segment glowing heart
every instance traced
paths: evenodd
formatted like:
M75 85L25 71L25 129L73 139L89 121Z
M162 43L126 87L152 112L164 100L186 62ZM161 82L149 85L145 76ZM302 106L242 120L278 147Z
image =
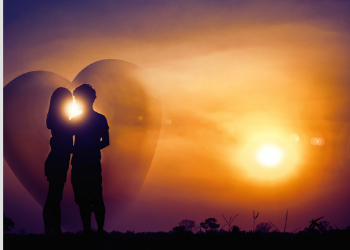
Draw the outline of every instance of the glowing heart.
M50 134L45 122L50 98L54 90L59 87L65 87L72 91L82 83L89 83L94 87L97 93L97 98L94 105L96 111L105 115L110 126L110 146L102 150L103 193L106 207L106 215L105 230L111 230L115 228L114 224L123 209L127 208L135 199L142 186L152 161L159 137L161 114L161 103L159 94L149 75L140 68L130 63L118 60L103 60L94 63L82 70L72 82L54 73L41 71L30 72L17 77L4 87L4 156L6 161L19 180L40 205L44 205L47 193L48 184L44 175L44 162L50 150L49 142ZM61 205L62 213L62 225L66 230L73 231L83 230L78 208L74 201L73 193L70 181L70 171L69 171Z

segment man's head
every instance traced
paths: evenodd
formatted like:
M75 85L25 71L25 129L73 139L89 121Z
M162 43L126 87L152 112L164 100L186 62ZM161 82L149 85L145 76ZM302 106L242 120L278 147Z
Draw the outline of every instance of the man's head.
M92 108L92 106L96 98L96 92L92 87L91 85L85 83L76 88L73 92L73 96L74 96L76 101L83 111Z

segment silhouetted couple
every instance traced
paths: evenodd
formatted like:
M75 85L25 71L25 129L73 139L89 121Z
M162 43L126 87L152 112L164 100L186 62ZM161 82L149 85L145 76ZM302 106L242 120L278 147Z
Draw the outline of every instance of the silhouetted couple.
M52 136L50 140L51 150L45 162L45 174L49 183L49 188L46 202L43 211L45 234L49 236L55 235L60 237L62 233L61 228L61 216L60 205L69 167L70 155L73 153L71 163L72 167L71 174L71 181L74 193L75 201L79 208L84 230L84 235L89 236L91 232L91 214L94 213L98 227L98 233L102 233L105 219L105 208L102 193L102 179L101 156L100 150L109 145L109 129L106 117L93 110L93 104L96 98L96 91L88 84L83 84L75 89L72 96L71 92L67 89L62 87L55 90L52 95L46 121L48 130L50 128ZM73 95L77 104L82 110L81 114L69 120L69 114L66 107L73 104ZM73 146L73 135L76 137Z

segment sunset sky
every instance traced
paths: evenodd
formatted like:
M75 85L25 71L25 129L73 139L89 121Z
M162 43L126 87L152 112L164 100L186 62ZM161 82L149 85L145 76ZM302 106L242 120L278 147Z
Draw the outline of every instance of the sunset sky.
M281 230L284 226L285 212L289 211L287 231L308 226L308 221L322 216L340 229L350 226L350 18L350 2L346 1L154 1L65 1L30 1L4 0L4 86L25 72L40 70L53 72L72 81L81 70L94 62L105 59L119 59L139 66L151 76L161 96L162 116L158 143L146 178L134 204L126 211L117 215L114 228L108 227L105 231L169 231L183 219L195 220L198 224L212 216L223 226L222 214L227 217L239 214L234 223L243 230L252 230L253 210L260 213L256 223L272 221ZM29 233L44 233L41 207L22 185L4 159L4 211L15 223L15 233L22 227ZM277 149L280 159L274 166L265 166L259 159L259 150L267 146Z

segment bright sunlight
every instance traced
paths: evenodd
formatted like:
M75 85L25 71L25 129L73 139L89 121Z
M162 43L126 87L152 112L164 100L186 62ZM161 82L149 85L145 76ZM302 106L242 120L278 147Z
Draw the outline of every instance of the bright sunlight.
M75 99L73 103L74 104L71 104L67 106L67 110L69 115L69 119L71 119L76 116L80 115L82 112L83 111L79 109L78 104L77 106Z
M266 145L259 150L257 154L257 158L260 164L267 167L272 167L278 164L281 160L283 156L281 149L276 146L272 145Z

